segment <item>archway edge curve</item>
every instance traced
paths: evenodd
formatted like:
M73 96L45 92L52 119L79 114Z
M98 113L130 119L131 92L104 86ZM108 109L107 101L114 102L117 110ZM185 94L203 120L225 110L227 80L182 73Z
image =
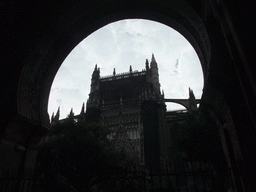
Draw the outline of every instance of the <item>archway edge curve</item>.
M193 9L183 2L174 0L172 1L158 1L154 0L148 1L137 1L133 3L125 1L109 0L102 2L89 1L77 3L66 12L62 14L60 18L56 20L26 61L19 83L17 99L18 99L18 112L23 115L46 127L49 127L49 118L47 110L48 101L51 85L59 68L66 57L76 45L93 32L106 25L113 22L124 19L146 19L159 22L168 26L176 30L184 36L189 41L196 51L200 59L205 80L207 77L211 54L209 38L202 22Z

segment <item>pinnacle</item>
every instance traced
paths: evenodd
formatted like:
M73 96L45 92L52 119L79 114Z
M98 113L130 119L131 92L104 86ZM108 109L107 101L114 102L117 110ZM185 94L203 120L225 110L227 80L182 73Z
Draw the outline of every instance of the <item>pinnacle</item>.
M155 60L154 54L152 52L152 57L151 61L157 62Z
M146 68L147 72L149 68L148 64L148 60L146 58Z
M82 107L80 114L84 114L84 107L85 109L84 105L84 101Z
M59 105L56 115L59 115L60 111L60 107Z
M153 68L157 68L157 64L155 59L154 54L152 54L152 58L150 63L150 67Z
M60 108L59 106L56 114L54 118L57 120L59 120L60 114Z

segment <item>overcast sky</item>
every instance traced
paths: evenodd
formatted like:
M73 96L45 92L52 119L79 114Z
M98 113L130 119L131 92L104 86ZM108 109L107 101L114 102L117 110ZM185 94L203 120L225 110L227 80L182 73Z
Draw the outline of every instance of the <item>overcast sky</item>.
M189 94L188 87L193 89L196 99L201 98L203 86L203 75L199 59L195 51L188 41L183 36L173 29L160 23L147 20L135 19L117 21L107 25L93 33L77 45L67 57L61 66L56 75L53 83L51 89L48 106L48 112L50 116L57 111L60 105L60 118L65 118L69 113L72 107L75 114L79 114L83 103L87 101L90 88L91 76L96 63L100 70L100 76L112 75L114 67L117 73L128 72L130 64L133 70L140 70L145 69L145 62L147 58L150 62L153 53L158 64L160 84L165 94L165 98L188 98ZM182 109L183 107L177 104L168 104L166 109L171 110Z

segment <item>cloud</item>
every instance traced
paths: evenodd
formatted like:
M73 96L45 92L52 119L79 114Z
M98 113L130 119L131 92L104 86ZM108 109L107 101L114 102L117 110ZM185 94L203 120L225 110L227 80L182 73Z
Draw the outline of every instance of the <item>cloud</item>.
M200 98L202 93L203 79L200 63L195 51L185 38L173 29L162 24L148 20L134 19L122 20L105 26L90 35L85 39L76 47L72 51L63 63L55 77L49 98L48 110L49 114L57 111L58 106L61 106L61 118L66 117L72 107L75 114L80 113L82 103L87 100L90 89L91 77L95 64L99 64L101 76L112 75L114 67L117 73L126 72L129 70L129 66L132 65L133 70L140 70L145 69L145 63L146 59L150 60L153 52L158 64L161 87L164 91L167 98L188 98L188 87L191 87L194 91L196 98Z

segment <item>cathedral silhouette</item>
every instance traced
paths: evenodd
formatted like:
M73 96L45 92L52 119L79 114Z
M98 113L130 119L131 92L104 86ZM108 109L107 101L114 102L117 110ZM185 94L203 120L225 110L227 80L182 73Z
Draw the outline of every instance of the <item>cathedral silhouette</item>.
M142 71L133 71L131 65L128 72L117 74L114 68L112 75L101 77L100 74L100 68L96 65L92 74L90 94L86 104L86 112L84 105L83 105L80 115L74 116L75 120L85 116L89 119L98 119L103 125L108 126L112 132L108 137L113 143L113 147L117 150L124 150L131 154L139 159L141 164L145 164L146 166L155 165L159 165L169 160L170 136L169 130L170 126L170 119L175 119L176 115L173 113L166 112L166 109L164 93L160 91L160 85L157 61L152 53L151 61L146 60L145 67ZM189 90L190 96L190 100L182 100L179 102L188 102L190 107L188 109L196 109L195 97L192 90ZM52 117L51 124L53 125L57 122L63 123L67 120L59 120L59 108L56 115ZM181 114L186 114L187 110Z

